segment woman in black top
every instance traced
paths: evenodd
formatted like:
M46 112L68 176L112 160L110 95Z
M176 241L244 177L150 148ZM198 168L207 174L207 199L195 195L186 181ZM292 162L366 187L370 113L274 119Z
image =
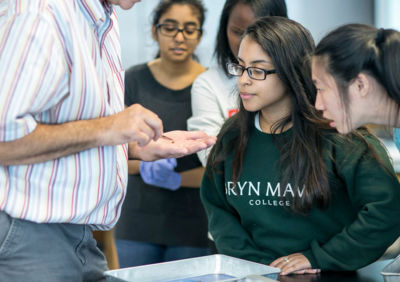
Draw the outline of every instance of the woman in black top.
M115 234L120 266L124 267L161 262L204 255L208 255L207 242L207 220L199 198L199 188L203 170L197 156L195 154L179 159L165 159L152 162L129 161L129 176L127 193ZM127 106L138 103L155 112L162 119L165 131L176 129L186 129L186 120L191 116L190 95L192 81L206 69L193 58L193 53L201 38L204 19L204 8L200 0L164 0L155 8L152 29L152 36L159 46L159 53L156 59L147 63L135 66L128 70L125 77L125 102Z

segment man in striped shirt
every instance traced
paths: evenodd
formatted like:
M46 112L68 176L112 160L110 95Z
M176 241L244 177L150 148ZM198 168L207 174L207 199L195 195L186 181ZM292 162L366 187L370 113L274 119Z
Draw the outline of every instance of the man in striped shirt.
M196 152L213 144L216 139L199 132L192 133L183 131L164 133L175 142L159 137L163 135L162 121L155 114L139 105L134 105L124 109L123 86L124 73L121 65L118 27L112 4L118 5L125 9L132 7L137 0L13 0L0 0L0 281L104 281L103 273L106 268L104 257L97 249L91 233L92 229L108 230L116 223L125 193L127 177L127 157L149 161L161 158L178 157Z

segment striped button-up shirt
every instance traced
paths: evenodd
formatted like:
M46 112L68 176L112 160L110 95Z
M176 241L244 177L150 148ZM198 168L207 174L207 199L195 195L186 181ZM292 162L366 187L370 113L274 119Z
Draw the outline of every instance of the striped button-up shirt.
M120 57L119 33L116 18L111 6L104 7L99 0L0 0L0 142L12 141L25 136L33 131L38 123L45 124L59 124L72 121L98 118L114 114L122 110L124 106L123 93L123 74ZM127 145L97 147L54 160L30 165L0 166L0 209L13 217L41 223L66 223L89 224L99 229L108 229L116 223L125 193L127 177Z

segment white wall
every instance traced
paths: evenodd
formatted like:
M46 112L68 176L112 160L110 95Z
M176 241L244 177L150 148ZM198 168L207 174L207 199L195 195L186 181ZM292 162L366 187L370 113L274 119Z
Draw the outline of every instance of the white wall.
M372 24L374 23L373 4L373 0L286 0L289 17L297 21L307 28L311 32L316 43L328 32L338 26L349 23L357 23Z
M373 24L374 13L373 4L373 0L286 0L289 17L299 22L309 29L317 43L323 35L333 28L346 23L356 22L360 23ZM116 9L119 20L121 37L122 58L124 68L151 60L156 55L157 47L151 37L151 12L158 2L157 0L144 0L138 3L131 10L125 11L118 8ZM202 41L198 47L196 53L199 57L202 64L209 67L213 62L212 57L214 51L216 32L218 28L219 18L225 0L202 0L207 9L206 20L204 27L204 35ZM400 2L400 0L393 0L393 2Z
M375 0L375 25L379 28L383 27L384 28L393 28L399 30L400 30L400 1L398 0Z

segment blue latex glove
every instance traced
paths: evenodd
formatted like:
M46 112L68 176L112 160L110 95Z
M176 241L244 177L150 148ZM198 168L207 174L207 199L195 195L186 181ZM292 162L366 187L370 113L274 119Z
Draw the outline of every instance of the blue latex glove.
M181 176L173 170L177 166L177 162L175 158L170 158L168 159L162 159L154 161L148 162L142 161L140 164L140 173L141 177L146 184L152 185L168 189L174 191L180 187L181 183Z

